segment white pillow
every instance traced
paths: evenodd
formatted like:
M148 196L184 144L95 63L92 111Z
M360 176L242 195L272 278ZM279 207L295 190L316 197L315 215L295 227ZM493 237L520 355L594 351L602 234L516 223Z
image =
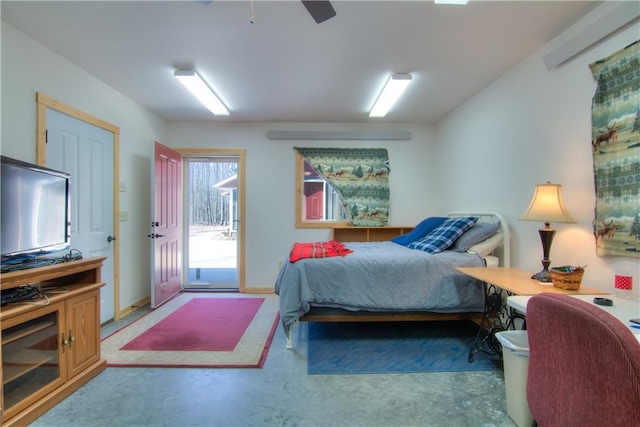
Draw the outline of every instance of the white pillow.
M503 239L503 235L502 231L498 231L493 235L485 240L476 244L469 248L467 252L472 253L476 253L485 256L491 254L497 246L499 246Z

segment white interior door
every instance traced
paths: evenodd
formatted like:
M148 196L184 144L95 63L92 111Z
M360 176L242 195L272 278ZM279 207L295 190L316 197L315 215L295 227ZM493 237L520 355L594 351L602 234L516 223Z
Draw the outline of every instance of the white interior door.
M100 309L100 321L103 323L114 318L114 265L113 261L114 247L113 189L114 181L113 175L114 165L114 134L106 130L54 110L47 108L47 132L46 167L66 172L71 175L71 248L81 251L85 258L97 256L106 257L102 270L102 278L106 285L101 288Z

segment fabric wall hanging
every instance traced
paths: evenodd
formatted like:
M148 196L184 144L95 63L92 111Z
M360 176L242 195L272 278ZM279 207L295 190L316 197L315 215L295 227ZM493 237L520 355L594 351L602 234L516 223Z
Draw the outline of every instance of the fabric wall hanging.
M597 87L592 104L592 143L596 199L594 229L597 254L601 256L610 255L636 257L640 258L640 39L625 48L605 58L590 65L593 76L597 83Z
M389 212L389 191L388 182L389 170L387 149L353 149L331 148L304 148L294 147L316 171L330 184L340 196L346 209L347 215L352 225L361 226L384 226L388 224Z

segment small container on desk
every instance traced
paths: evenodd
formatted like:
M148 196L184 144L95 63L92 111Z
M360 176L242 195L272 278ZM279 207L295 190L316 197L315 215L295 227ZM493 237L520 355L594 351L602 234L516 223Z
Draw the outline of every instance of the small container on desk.
M633 282L633 276L629 273L623 273L619 274L615 274L614 279L614 285L616 297L617 296L621 298L628 299L631 297Z
M584 267L566 266L562 266L560 267L552 267L550 270L552 282L555 287L566 290L579 290L584 272Z

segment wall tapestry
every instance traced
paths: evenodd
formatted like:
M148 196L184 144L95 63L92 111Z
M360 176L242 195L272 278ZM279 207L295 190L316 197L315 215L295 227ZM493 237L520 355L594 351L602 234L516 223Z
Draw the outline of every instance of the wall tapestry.
M594 227L597 254L601 256L610 255L636 257L640 257L640 39L625 48L605 58L590 65L593 76L597 83L597 87L592 104L592 142L596 199Z
M388 224L389 212L389 193L388 180L389 170L387 149L352 149L330 148L302 148L296 147L296 149L305 159L335 190L340 196L348 218L352 225L359 226L384 226Z

